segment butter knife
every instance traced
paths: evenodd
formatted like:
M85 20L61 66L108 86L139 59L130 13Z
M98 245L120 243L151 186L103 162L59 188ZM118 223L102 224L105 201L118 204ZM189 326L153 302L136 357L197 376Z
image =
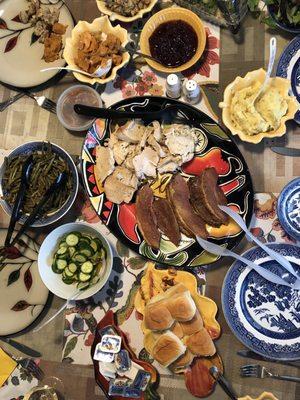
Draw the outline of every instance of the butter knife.
M238 355L245 358L249 358L262 361L276 363L290 366L298 368L300 368L300 360L292 361L287 361L275 360L264 357L250 350L241 350L237 352Z
M28 355L28 356L36 358L39 358L43 355L37 351L32 349L27 346L16 341L10 338L0 337L0 340L6 343L15 348L23 353Z
M274 152L278 154L287 156L296 157L300 157L300 149L296 148L282 147L275 146L272 146L271 149Z

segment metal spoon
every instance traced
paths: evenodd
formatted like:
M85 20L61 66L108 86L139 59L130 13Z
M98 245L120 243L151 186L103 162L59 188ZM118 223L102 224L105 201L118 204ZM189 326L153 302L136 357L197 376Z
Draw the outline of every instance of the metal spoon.
M80 73L81 74L89 77L96 78L100 78L105 75L109 72L112 66L112 61L110 58L107 62L105 67L99 67L91 74L87 72L81 70L68 67L54 67L46 68L39 71L41 72L45 72L51 70L66 70L70 72Z
M264 91L267 85L271 75L273 69L276 53L277 44L277 40L276 37L272 37L270 40L270 49L269 62L267 71L264 82L260 88L260 89L256 95L253 100L253 104L258 100Z
M237 396L234 391L230 384L227 380L218 369L216 366L212 366L209 371L212 376L220 385L224 391L230 398L232 400L238 400Z

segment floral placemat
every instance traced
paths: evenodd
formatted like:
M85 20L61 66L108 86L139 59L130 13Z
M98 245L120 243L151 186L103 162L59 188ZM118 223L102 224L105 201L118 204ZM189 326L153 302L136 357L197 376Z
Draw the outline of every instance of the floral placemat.
M18 366L0 389L0 400L22 400L25 394L29 392L34 387L38 385L38 380L20 366Z
M91 365L90 348L94 339L94 332L97 324L108 310L112 309L120 327L128 337L129 342L133 349L140 358L144 359L148 357L143 345L143 337L140 326L141 321L134 309L134 298L139 286L146 260L130 251L118 241L114 237L100 221L88 201L85 202L81 219L96 225L107 238L116 250L114 255L113 272L107 285L95 296L87 300L71 304L66 313L64 336L63 362ZM276 208L277 196L273 194L261 193L255 196L255 211L251 224L253 233L263 242L280 242L297 243L284 232L276 216ZM198 290L204 295L205 287L205 272L204 268L197 268L198 280L203 283ZM162 368L155 364L160 373L167 374L167 370Z
M146 95L161 96L165 96L166 92L165 87L167 74L152 70L145 61L143 57L135 57L133 61L122 70L114 81L107 84L102 96L103 101L107 107L121 100L129 97ZM201 58L197 64L179 76L182 81L187 78L193 79L200 85L201 95L200 101L195 106L216 120L218 119L211 107L201 86L202 85L219 83L219 68L220 60L219 56L220 50L220 28L204 21L205 29L207 37L206 48ZM184 100L182 97L180 100Z

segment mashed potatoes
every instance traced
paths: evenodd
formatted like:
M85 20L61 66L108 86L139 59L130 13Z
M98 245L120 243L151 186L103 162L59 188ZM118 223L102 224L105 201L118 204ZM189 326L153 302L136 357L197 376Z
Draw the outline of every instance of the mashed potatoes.
M288 105L287 101L273 84L272 78L264 92L257 101L253 102L261 86L261 82L257 81L250 86L237 91L234 93L230 107L230 113L233 125L248 135L255 135L259 133L275 130L279 127L282 117L288 112Z

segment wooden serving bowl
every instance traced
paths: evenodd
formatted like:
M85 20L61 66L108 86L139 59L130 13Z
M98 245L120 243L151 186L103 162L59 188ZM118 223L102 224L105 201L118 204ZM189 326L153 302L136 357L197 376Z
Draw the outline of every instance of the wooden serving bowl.
M154 367L149 363L137 359L135 354L128 344L126 336L116 324L114 318L114 313L110 309L105 315L102 320L98 323L93 344L91 348L91 357L93 361L95 377L96 382L101 389L107 397L113 400L124 400L124 397L118 396L108 396L109 383L99 371L99 361L94 360L93 357L95 350L97 344L101 342L100 330L109 325L112 325L121 337L122 339L122 343L121 348L125 349L129 352L131 360L138 364L145 370L151 374L151 382L147 389L147 391L151 392L153 396L159 398L158 394L155 392L159 382L159 377L158 373ZM145 393L147 392L142 392L140 399L143 400L146 398Z
M198 46L195 54L189 61L177 67L168 67L147 58L144 60L153 68L159 71L169 73L175 73L186 70L194 65L200 58L205 50L206 40L206 34L204 26L200 18L193 12L187 9L176 7L171 7L162 10L151 17L144 26L140 38L140 46L141 52L151 56L149 42L149 38L158 26L165 22L177 20L181 20L193 27L197 35L198 41Z

